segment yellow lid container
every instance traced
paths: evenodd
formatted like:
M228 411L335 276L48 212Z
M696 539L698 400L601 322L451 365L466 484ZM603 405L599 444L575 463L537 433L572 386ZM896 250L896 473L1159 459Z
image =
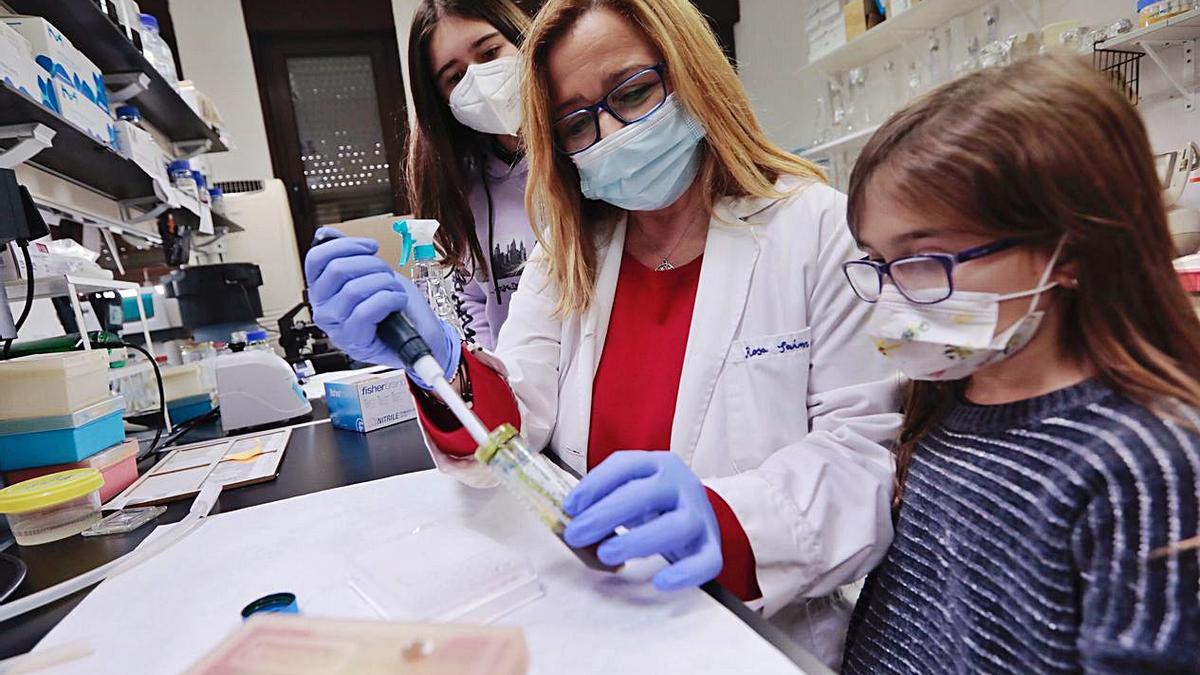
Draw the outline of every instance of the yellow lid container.
M0 490L0 513L9 514L20 514L49 508L87 495L100 489L104 482L101 472L93 468L85 468L66 471L28 480Z

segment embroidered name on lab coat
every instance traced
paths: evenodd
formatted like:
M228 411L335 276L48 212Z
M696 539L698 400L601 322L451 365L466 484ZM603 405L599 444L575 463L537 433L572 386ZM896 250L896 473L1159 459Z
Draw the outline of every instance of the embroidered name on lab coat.
M790 352L806 350L810 349L810 341L806 340L781 340L778 344L771 346L745 346L745 357L747 360L772 354L785 354Z

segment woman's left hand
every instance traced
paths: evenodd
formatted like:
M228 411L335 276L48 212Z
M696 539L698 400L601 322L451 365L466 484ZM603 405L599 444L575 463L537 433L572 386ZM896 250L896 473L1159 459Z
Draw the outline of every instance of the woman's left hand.
M573 519L564 532L564 540L573 547L586 547L606 539L598 548L598 556L605 564L616 565L635 558L661 555L673 563L655 575L653 582L658 590L669 591L698 586L717 577L723 565L719 527L705 488L699 479L679 457L670 452L622 451L614 454L585 476L565 500L564 509ZM624 535L610 536L619 525L631 528Z

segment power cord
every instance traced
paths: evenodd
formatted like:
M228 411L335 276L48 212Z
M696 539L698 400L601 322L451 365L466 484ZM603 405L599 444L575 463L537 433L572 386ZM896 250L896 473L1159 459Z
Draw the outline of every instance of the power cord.
M28 249L28 241L18 240L18 245L22 250L26 273L26 290L23 308L15 324L15 328L19 331L23 326L31 311L34 293L35 280L31 256ZM11 347L14 339L5 340L2 357L0 359L5 360L9 358Z
M143 355L150 363L154 371L160 402L160 408L161 418L156 430L155 435L145 452L139 452L136 461L140 461L156 451L159 441L166 426L167 406L165 398L165 391L161 372L157 362L146 349L139 345L123 342L110 343L114 346L119 346L135 350Z

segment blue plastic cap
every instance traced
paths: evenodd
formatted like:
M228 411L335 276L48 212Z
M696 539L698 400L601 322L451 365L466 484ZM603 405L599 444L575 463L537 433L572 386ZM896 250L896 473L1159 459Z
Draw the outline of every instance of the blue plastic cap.
M265 596L247 605L241 612L243 620L247 619L256 614L269 613L298 614L299 610L296 596L292 593L284 592Z
M157 19L152 15L144 13L140 13L139 18L142 25L153 30L158 31L160 27Z
M223 193L222 189L217 187L213 187L208 189L210 197L214 200L223 198Z
M119 119L133 118L140 119L141 117L140 109L136 106L132 105L123 105L116 108L115 113Z
M267 331L263 330L256 331L252 331L247 333L246 339L249 341L264 341L268 339L268 335Z
M169 165L169 172L184 171L192 172L191 171L189 160L173 160Z

